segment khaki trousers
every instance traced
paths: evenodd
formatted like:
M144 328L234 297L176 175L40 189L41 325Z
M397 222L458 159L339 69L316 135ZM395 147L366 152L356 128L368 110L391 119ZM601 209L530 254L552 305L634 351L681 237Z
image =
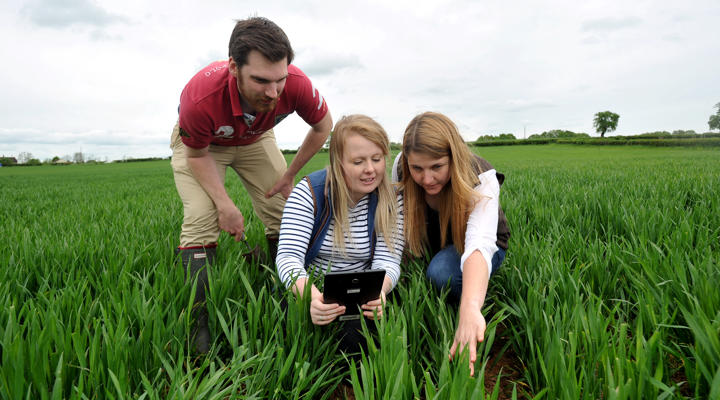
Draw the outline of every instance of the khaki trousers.
M215 162L221 181L225 182L225 172L228 165L236 172L251 198L254 211L264 225L266 236L279 237L280 223L285 202L284 197L279 193L267 200L264 195L286 171L287 167L285 159L277 145L273 130L269 130L262 134L262 138L253 144L242 146L225 146L209 145L209 153ZM175 124L171 139L171 147L173 151L171 162L176 186L184 208L184 216L179 247L204 246L217 242L220 232L215 204L195 178L188 164L184 145L179 135L179 125ZM241 210L248 224L246 210Z

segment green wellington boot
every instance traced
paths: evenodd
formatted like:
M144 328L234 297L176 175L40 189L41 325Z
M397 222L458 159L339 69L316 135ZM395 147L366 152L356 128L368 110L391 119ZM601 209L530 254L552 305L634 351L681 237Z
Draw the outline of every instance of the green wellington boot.
M180 254L187 280L188 276L192 280L197 279L196 291L192 311L193 324L192 335L194 342L196 352L203 355L209 351L211 339L208 324L208 312L206 304L206 292L208 285L208 279L207 270L214 262L216 254L216 247L210 248L184 249L175 251Z

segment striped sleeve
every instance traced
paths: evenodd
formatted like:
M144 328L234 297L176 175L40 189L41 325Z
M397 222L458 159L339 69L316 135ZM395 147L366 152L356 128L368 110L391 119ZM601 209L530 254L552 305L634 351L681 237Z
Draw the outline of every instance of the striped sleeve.
M387 275L391 278L393 289L397 283L401 272L400 265L404 247L403 226L404 222L403 209L403 196L399 193L397 196L398 207L396 225L391 238L393 245L393 251L389 250L385 237L379 233L378 237L371 269L384 269Z
M278 275L288 289L297 279L309 276L304 268L304 262L314 222L314 205L310 187L304 178L294 188L286 203L282 216L276 264Z

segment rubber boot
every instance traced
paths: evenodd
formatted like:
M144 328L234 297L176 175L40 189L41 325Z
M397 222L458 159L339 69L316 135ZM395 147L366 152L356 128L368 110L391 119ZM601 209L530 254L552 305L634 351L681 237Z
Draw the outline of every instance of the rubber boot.
M241 257L246 260L247 263L256 264L255 263L274 267L276 258L279 238L277 237L265 236L268 244L268 253L265 253L259 245L254 246L252 249L246 244L248 251L241 254Z
M258 245L254 246L252 250L246 242L246 247L248 251L242 253L241 256L247 263L252 264L267 264L268 260L267 255L263 252L262 248Z
M266 236L266 238L268 245L268 251L271 263L271 267L275 266L278 247L279 238L277 237Z
M192 283L197 278L196 288L192 312L193 323L192 336L194 343L196 352L203 355L209 351L210 343L210 336L208 324L208 312L206 304L206 290L209 284L208 279L207 270L214 262L216 254L216 248L182 249L176 250L180 254L184 269L186 279L190 278Z

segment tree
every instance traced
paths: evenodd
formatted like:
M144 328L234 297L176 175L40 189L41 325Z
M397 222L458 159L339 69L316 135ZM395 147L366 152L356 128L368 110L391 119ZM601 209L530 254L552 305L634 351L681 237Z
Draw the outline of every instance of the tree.
M0 165L5 166L12 166L17 164L17 160L13 157L10 157L0 156Z
M33 156L31 153L27 152L20 152L18 155L17 159L19 164L25 164L30 160L34 157Z
M73 156L73 161L78 164L81 164L85 162L84 156L82 152L75 152Z
M603 112L599 112L595 114L594 123L594 127L598 133L600 133L603 138L607 131L613 132L617 127L618 121L620 116L610 111L605 111Z
M693 130L675 130L670 134L673 136L683 136L698 135L696 134L698 133Z
M586 133L576 133L572 131L567 130L553 129L555 130L546 131L540 134L534 134L529 137L530 139L553 138L580 138L585 138L590 136Z
M485 142L489 141L508 140L516 140L516 137L511 133L502 133L496 136L491 134L487 134L479 136L476 140L475 142Z
M717 103L714 107L718 109L717 110L716 114L710 116L708 123L710 131L711 130L720 130L720 103Z

